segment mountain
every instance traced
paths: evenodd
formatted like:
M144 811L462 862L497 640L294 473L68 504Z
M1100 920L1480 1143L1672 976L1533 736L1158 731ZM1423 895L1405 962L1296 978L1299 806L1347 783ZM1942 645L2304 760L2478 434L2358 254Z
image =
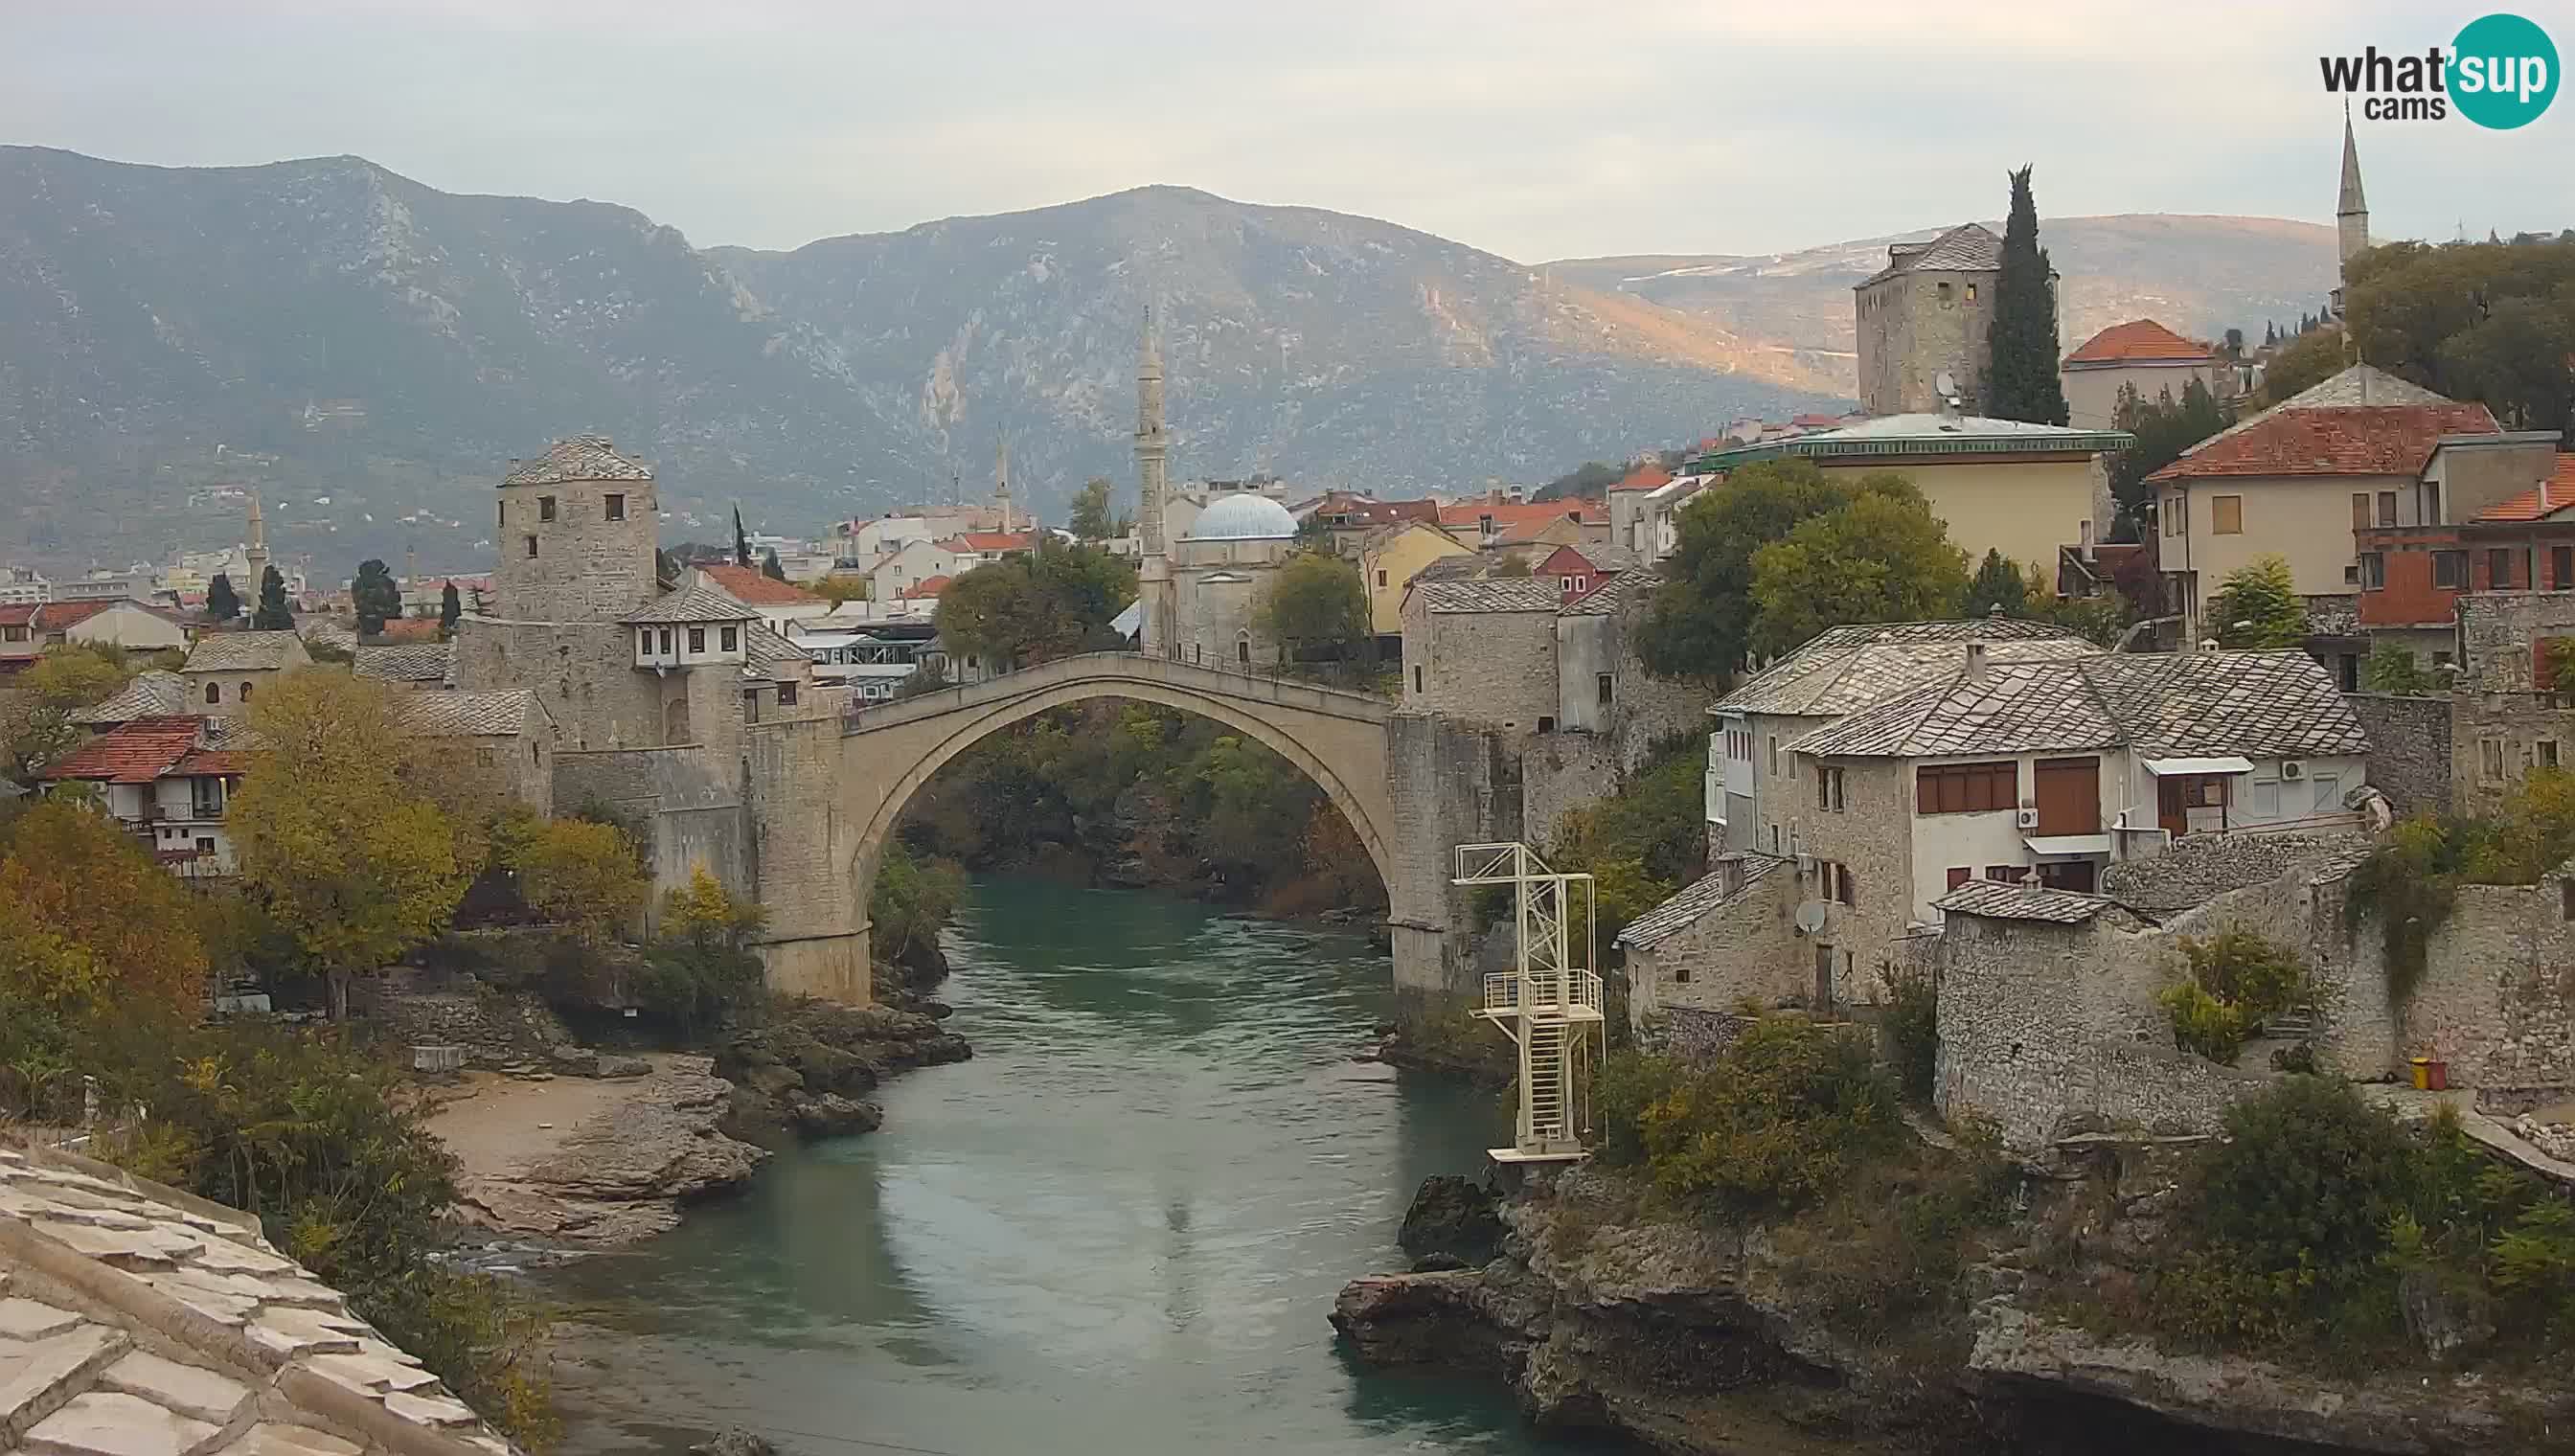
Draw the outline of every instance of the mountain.
M1826 405L1830 376L1700 310L1675 309L1629 290L1599 290L1385 222L1155 187L1029 212L828 240L788 253L695 248L678 232L619 205L444 194L352 156L223 169L166 169L14 146L0 149L0 549L119 563L238 539L241 487L264 493L278 546L337 580L361 557L417 549L424 571L488 567L487 492L508 462L574 430L602 430L660 467L669 538L719 536L736 497L756 525L794 532L945 491L953 473L982 495L997 443L1008 440L1022 495L1049 510L1094 473L1128 482L1138 324L1149 300L1162 308L1178 478L1273 471L1307 487L1352 486L1389 493L1550 476L1585 459L1697 438L1725 419Z
M2178 215L2116 215L2042 220L2039 237L2060 277L2061 331L2067 351L2113 323L2149 316L2192 336L2215 340L2231 325L2258 344L2267 320L2292 326L2301 314L2321 310L2336 279L2336 234L2330 226L2261 218ZM1581 289L1625 296L1710 324L1756 349L1766 344L1841 395L1857 391L1851 289L1885 264L1888 244L1931 238L1940 228L1773 255L1646 255L1558 261L1544 266L1552 280ZM1984 220L1999 234L2000 220Z

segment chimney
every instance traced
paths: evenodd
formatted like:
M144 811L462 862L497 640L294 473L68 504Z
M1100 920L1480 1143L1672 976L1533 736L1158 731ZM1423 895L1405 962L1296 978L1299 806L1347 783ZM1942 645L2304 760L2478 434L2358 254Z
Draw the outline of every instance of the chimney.
M1967 682L1980 683L1985 680L1987 667L1987 645L1980 641L1969 641L1966 646L1966 663L1965 678Z
M1721 895L1729 898L1741 892L1745 883L1745 872L1744 861L1739 853L1725 853L1717 857L1715 866L1720 885Z

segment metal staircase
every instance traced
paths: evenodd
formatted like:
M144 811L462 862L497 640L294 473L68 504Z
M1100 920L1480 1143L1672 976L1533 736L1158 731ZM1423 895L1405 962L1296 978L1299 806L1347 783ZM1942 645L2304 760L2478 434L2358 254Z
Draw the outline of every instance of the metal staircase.
M1521 842L1458 845L1453 883L1463 886L1510 885L1514 896L1515 969L1484 977L1482 1004L1476 1012L1512 1037L1518 1052L1518 1112L1514 1147L1487 1150L1499 1162L1566 1161L1588 1156L1582 1138L1589 1130L1589 1096L1606 1045L1600 979L1595 971L1597 946L1591 875L1554 873ZM1579 949L1571 928L1579 918Z

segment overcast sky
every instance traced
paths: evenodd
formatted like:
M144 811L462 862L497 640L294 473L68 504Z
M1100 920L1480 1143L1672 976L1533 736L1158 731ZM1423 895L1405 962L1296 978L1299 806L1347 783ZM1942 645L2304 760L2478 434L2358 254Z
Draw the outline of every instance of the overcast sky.
M1773 252L2001 213L2006 167L2033 161L2044 213L2229 212L2331 221L2341 115L2318 81L2319 52L2444 46L2485 4L2304 0L2014 4L1901 0L1688 4L1632 0L1220 0L1088 3L492 0L130 3L0 0L0 138L146 163L207 166L354 152L442 190L610 200L636 207L700 243L780 247L955 215L1019 210L1156 182L1381 217L1527 261L1613 253ZM2361 124L2360 139L2376 233L2382 238L2575 226L2575 97L2562 95L2538 124L2508 134L2464 122ZM2521 2L2575 65L2575 0Z

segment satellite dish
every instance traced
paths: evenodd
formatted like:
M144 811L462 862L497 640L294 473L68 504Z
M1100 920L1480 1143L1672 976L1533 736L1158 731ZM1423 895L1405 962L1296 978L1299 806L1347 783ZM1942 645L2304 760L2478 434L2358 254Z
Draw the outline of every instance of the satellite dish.
M1827 912L1823 903L1811 900L1800 903L1794 913L1794 924L1798 933L1810 935L1820 931L1826 923Z
M1938 395L1944 399L1954 398L1958 392L1955 378L1949 371L1941 370L1935 376L1935 389Z

